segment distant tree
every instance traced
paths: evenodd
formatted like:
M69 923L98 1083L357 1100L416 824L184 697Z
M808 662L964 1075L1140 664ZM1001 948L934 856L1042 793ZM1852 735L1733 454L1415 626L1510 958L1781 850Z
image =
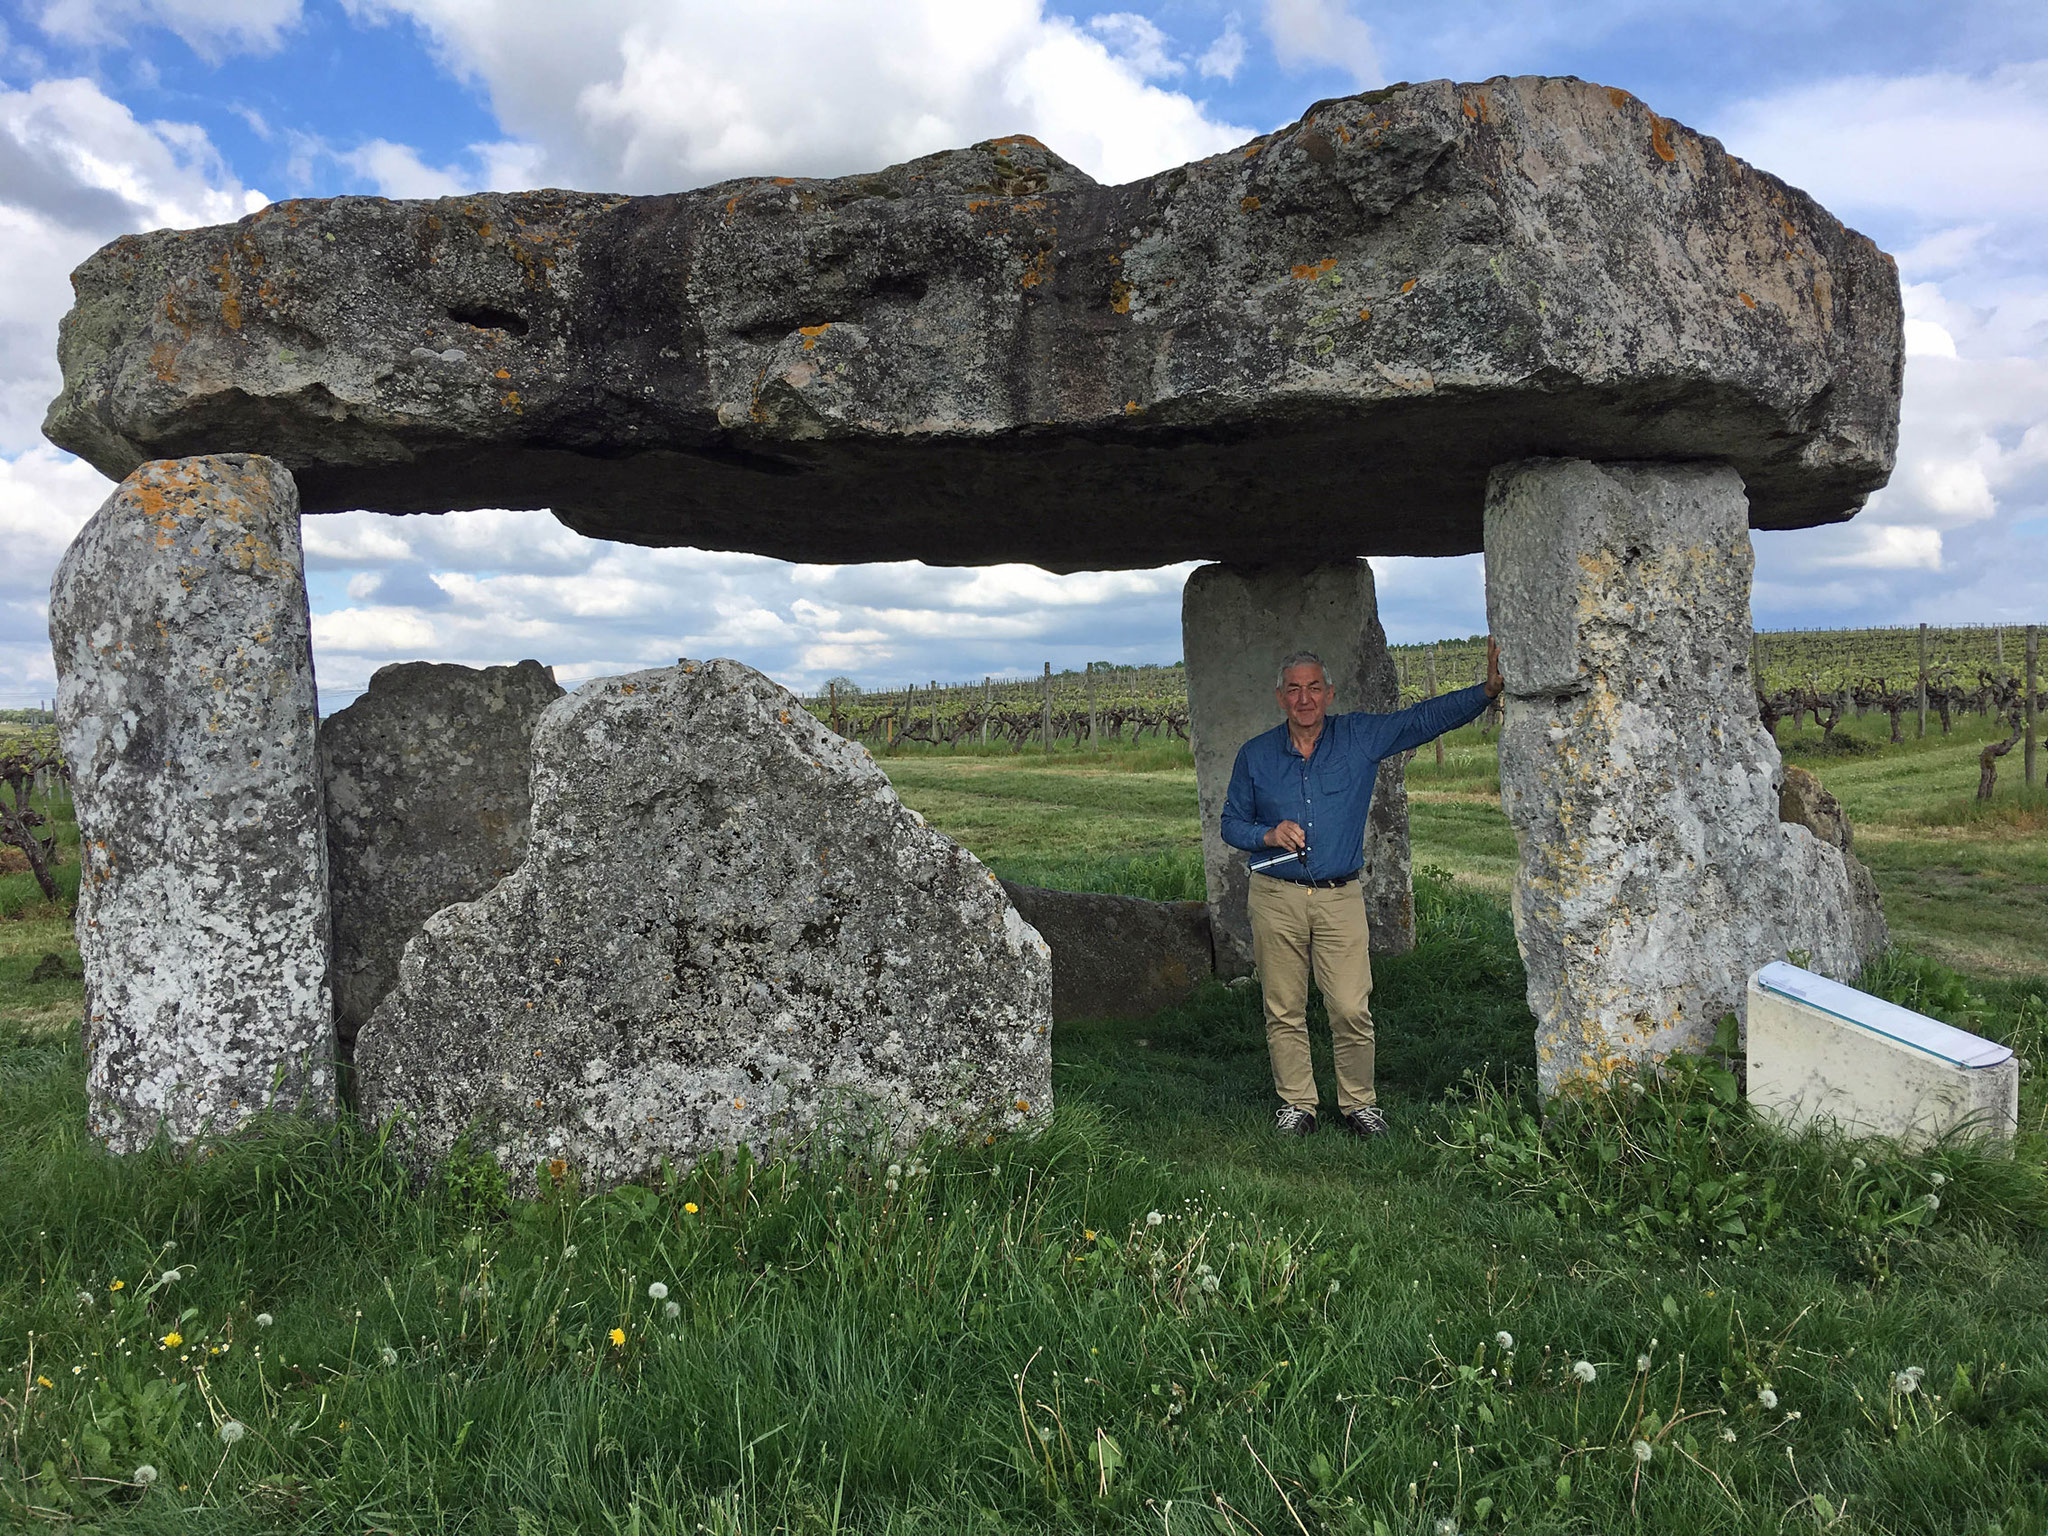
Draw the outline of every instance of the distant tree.
M48 818L32 808L31 793L39 775L50 774L68 778L68 770L52 739L46 736L33 735L8 742L0 752L0 783L8 792L0 795L0 840L23 851L47 901L58 901L59 893L53 872L57 859L57 840L54 830L40 836L37 829L48 825Z
M838 676L827 680L820 688L820 693L835 694L841 699L845 699L859 696L863 691L857 683L845 676Z

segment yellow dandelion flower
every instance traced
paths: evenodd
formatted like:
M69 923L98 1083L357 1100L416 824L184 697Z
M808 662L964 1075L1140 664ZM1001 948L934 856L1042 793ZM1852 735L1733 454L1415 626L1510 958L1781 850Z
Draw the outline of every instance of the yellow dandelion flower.
M695 1202L685 1202L684 1209L687 1214L696 1215L700 1209Z
M615 1327L609 1333L610 1342L616 1347L622 1347L625 1342L626 1336L623 1328Z
M161 1341L164 1346L170 1348L178 1348L183 1342L182 1335L176 1331L172 1331L163 1336Z
M55 1383L45 1376L38 1374L35 1379L39 1387L46 1389L54 1388Z
M1097 1237L1097 1232L1092 1229L1084 1229L1084 1240L1091 1242L1096 1241Z
M118 1291L125 1288L125 1281L117 1279L110 1284L110 1291Z

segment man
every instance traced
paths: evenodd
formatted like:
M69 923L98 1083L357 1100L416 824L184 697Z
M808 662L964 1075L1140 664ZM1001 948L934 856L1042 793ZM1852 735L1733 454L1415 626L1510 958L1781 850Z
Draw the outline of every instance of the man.
M1388 1128L1376 1105L1368 925L1359 878L1368 810L1380 761L1476 719L1503 689L1496 644L1488 639L1485 682L1390 713L1326 713L1334 695L1321 660L1309 651L1292 654L1281 663L1275 697L1285 721L1245 743L1238 753L1220 823L1224 841L1253 855L1248 902L1278 1108L1275 1127L1283 1135L1307 1135L1317 1128L1318 1097L1311 1066L1305 1011L1311 974L1325 999L1331 1025L1341 1124L1360 1137L1378 1136Z

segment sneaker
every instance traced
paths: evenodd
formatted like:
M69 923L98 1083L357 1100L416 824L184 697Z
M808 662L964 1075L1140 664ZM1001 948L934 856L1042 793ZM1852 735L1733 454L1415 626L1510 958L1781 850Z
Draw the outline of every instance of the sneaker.
M1387 1134L1389 1128L1386 1119L1376 1107L1366 1106L1342 1113L1340 1120L1346 1130L1363 1139L1369 1139Z
M1314 1133L1317 1128L1317 1120L1314 1113L1288 1105L1282 1105L1277 1112L1275 1122L1277 1133L1283 1136L1304 1136Z

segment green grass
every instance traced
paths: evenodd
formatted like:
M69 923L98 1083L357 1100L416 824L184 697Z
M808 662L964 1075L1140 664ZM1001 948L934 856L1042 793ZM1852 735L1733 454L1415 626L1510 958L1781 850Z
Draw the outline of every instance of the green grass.
M1381 1087L1397 1134L1368 1146L1333 1135L1276 1143L1256 993L1217 985L1153 1019L1062 1025L1055 1038L1056 1116L1043 1138L885 1158L819 1148L800 1161L710 1164L624 1191L510 1203L489 1164L459 1162L416 1191L363 1131L278 1124L202 1155L107 1158L84 1135L77 981L26 979L46 951L74 958L62 920L43 913L0 923L0 1509L14 1525L119 1532L1173 1532L1194 1533L1673 1532L2038 1533L2048 1519L2048 1108L2041 1074L2026 1079L2018 1154L2000 1162L1948 1147L1921 1158L1770 1136L1719 1095L1709 1066L1538 1123L1530 1112L1531 1023L1505 906L1473 873L1502 852L1469 798L1488 768L1462 760L1417 802L1418 948L1376 964ZM1184 870L1194 814L1191 770L1055 759L1054 767L908 755L888 761L910 800L1005 868L1080 881ZM1889 955L1866 980L1886 994L2043 1054L2048 980L1960 974L1926 957Z

